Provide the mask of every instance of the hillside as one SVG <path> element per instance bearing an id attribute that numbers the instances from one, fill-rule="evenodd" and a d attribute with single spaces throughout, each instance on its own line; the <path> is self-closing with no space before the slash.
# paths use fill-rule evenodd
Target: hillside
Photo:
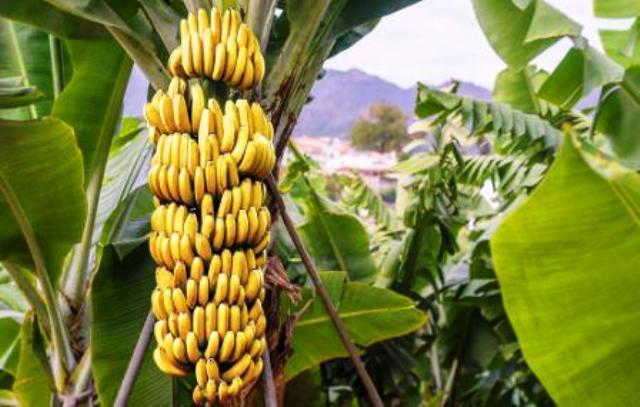
<path id="1" fill-rule="evenodd" d="M 378 77 L 366 73 L 360 70 L 353 69 L 348 71 L 327 70 L 325 76 L 315 84 L 311 93 L 313 100 L 304 107 L 297 126 L 294 130 L 294 135 L 327 136 L 346 137 L 356 119 L 368 109 L 370 105 L 379 102 L 385 102 L 397 105 L 404 110 L 408 117 L 413 117 L 413 107 L 415 99 L 416 87 L 405 89 Z M 460 93 L 466 95 L 485 100 L 491 99 L 491 92 L 484 88 L 468 83 L 462 83 L 460 87 Z"/>

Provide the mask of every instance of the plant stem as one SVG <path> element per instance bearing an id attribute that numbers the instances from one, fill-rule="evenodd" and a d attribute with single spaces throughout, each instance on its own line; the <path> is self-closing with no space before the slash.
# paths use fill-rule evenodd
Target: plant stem
<path id="1" fill-rule="evenodd" d="M 295 226 L 287 211 L 284 201 L 278 190 L 274 177 L 271 174 L 266 181 L 271 194 L 274 199 L 285 227 L 302 259 L 304 265 L 313 283 L 346 350 L 350 357 L 366 391 L 369 399 L 373 406 L 378 407 L 382 407 L 383 403 L 371 379 L 364 366 L 356 348 L 352 341 L 335 308 L 325 287 L 321 280 L 317 270 L 298 234 Z"/>
<path id="2" fill-rule="evenodd" d="M 3 266 L 8 272 L 14 282 L 24 295 L 33 308 L 38 319 L 44 328 L 44 329 L 48 338 L 51 334 L 50 322 L 47 313 L 47 308 L 40 295 L 29 279 L 25 274 L 25 271 L 21 270 L 18 266 L 10 262 L 2 262 Z"/>
<path id="3" fill-rule="evenodd" d="M 51 59 L 52 75 L 54 98 L 56 100 L 64 87 L 63 54 L 62 43 L 60 39 L 50 34 L 49 35 L 49 43 Z"/>
<path id="4" fill-rule="evenodd" d="M 132 389 L 140 369 L 147 347 L 149 344 L 152 336 L 155 319 L 153 312 L 149 311 L 132 355 L 128 366 L 117 394 L 114 406 L 119 407 L 126 407 L 128 397 Z"/>
<path id="5" fill-rule="evenodd" d="M 6 20 L 8 33 L 10 38 L 10 45 L 14 55 L 20 74 L 24 79 L 24 85 L 26 86 L 30 85 L 30 83 L 19 42 L 16 30 L 14 24 L 11 20 Z M 34 104 L 30 104 L 28 107 L 29 113 L 31 119 L 37 119 L 37 112 L 36 108 Z"/>
<path id="6" fill-rule="evenodd" d="M 260 1 L 250 1 L 249 6 L 247 20 L 248 24 L 252 31 L 256 35 L 259 44 L 262 44 L 261 49 L 264 54 L 267 44 L 272 22 L 272 17 L 274 13 L 277 2 L 276 0 L 262 0 Z"/>
<path id="7" fill-rule="evenodd" d="M 36 236 L 29 220 L 11 186 L 1 173 L 0 176 L 0 193 L 6 200 L 19 226 L 29 248 L 38 278 L 41 284 L 51 328 L 51 336 L 53 347 L 53 367 L 56 385 L 58 391 L 64 390 L 66 379 L 66 372 L 71 371 L 75 366 L 75 361 L 70 344 L 68 334 L 64 325 L 61 313 L 58 306 L 54 289 L 48 274 L 44 258 Z"/>
<path id="8" fill-rule="evenodd" d="M 264 386 L 264 398 L 266 407 L 277 407 L 275 385 L 273 379 L 273 375 L 270 360 L 270 355 L 268 347 L 263 355 L 264 367 L 262 373 L 262 378 Z"/>

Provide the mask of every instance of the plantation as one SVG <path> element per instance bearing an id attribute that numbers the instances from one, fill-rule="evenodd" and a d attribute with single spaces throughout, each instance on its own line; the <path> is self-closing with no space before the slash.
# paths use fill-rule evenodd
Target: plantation
<path id="1" fill-rule="evenodd" d="M 292 135 L 302 111 L 313 99 L 311 88 L 324 74 L 325 61 L 353 47 L 386 17 L 419 2 L 415 0 L 360 1 L 356 0 L 23 0 L 0 2 L 0 405 L 12 406 L 329 406 L 587 406 L 634 405 L 640 376 L 640 319 L 636 297 L 640 287 L 640 137 L 640 3 L 628 0 L 591 0 L 593 15 L 603 21 L 628 19 L 628 29 L 599 31 L 603 52 L 586 38 L 582 24 L 542 0 L 469 0 L 486 41 L 506 66 L 496 76 L 490 101 L 463 95 L 455 79 L 441 88 L 418 83 L 409 129 L 402 109 L 380 102 L 356 121 L 350 136 L 354 148 L 392 154 L 399 160 L 387 174 L 398 185 L 375 187 L 356 171 L 329 171 L 298 147 Z M 124 96 L 135 66 L 149 80 L 140 117 L 123 116 Z M 533 59 L 563 42 L 572 45 L 552 70 L 536 67 Z"/>

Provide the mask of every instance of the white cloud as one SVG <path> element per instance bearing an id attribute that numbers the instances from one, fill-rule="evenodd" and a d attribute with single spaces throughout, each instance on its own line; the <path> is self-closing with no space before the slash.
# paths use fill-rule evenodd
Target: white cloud
<path id="1" fill-rule="evenodd" d="M 425 0 L 384 18 L 372 33 L 346 51 L 327 61 L 326 67 L 340 69 L 358 68 L 407 88 L 420 81 L 436 85 L 452 78 L 462 79 L 491 88 L 496 74 L 506 66 L 490 47 L 476 20 L 470 0 Z M 596 48 L 601 48 L 598 33 L 598 28 L 627 28 L 631 20 L 602 20 L 593 17 L 592 0 L 546 0 L 583 26 L 583 33 Z M 551 71 L 571 45 L 569 40 L 564 40 L 537 58 L 534 62 L 546 69 Z"/>

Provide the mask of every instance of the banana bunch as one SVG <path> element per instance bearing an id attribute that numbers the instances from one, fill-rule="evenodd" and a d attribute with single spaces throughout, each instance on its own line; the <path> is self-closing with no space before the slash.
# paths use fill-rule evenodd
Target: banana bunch
<path id="1" fill-rule="evenodd" d="M 273 143 L 273 127 L 259 104 L 242 99 L 221 103 L 207 95 L 208 79 L 223 80 L 243 90 L 258 85 L 264 73 L 264 62 L 256 39 L 235 11 L 226 11 L 223 17 L 217 8 L 209 13 L 202 10 L 182 22 L 182 45 L 171 54 L 169 65 L 173 77 L 167 90 L 158 90 L 144 109 L 151 142 L 156 146 L 147 179 L 156 205 L 151 217 L 150 253 L 155 263 L 156 287 L 151 296 L 152 310 L 157 320 L 153 329 L 157 344 L 153 357 L 160 370 L 170 375 L 184 377 L 194 372 L 197 384 L 192 394 L 195 405 L 219 403 L 226 404 L 243 397 L 259 378 L 263 368 L 262 356 L 266 350 L 266 318 L 262 306 L 265 296 L 263 269 L 267 260 L 266 251 L 270 237 L 271 215 L 266 205 L 266 191 L 263 181 L 273 170 L 276 159 Z"/>
<path id="2" fill-rule="evenodd" d="M 171 53 L 168 64 L 169 71 L 175 77 L 205 77 L 217 81 L 223 80 L 229 85 L 240 90 L 246 90 L 256 86 L 262 81 L 265 73 L 265 61 L 260 49 L 258 40 L 246 24 L 241 21 L 240 14 L 235 10 L 226 10 L 223 15 L 216 7 L 209 14 L 206 10 L 200 9 L 197 14 L 189 13 L 188 18 L 181 21 L 180 30 L 181 41 L 180 46 Z"/>

